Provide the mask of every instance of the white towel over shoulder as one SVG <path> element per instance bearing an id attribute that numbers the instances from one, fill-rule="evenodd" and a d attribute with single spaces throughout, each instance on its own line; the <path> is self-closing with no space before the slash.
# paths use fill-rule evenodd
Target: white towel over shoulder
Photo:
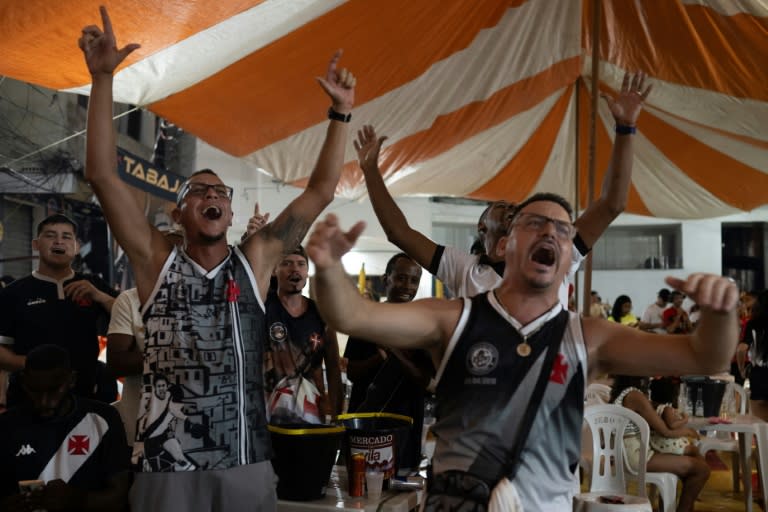
<path id="1" fill-rule="evenodd" d="M 523 506 L 519 495 L 514 484 L 508 478 L 503 478 L 494 488 L 490 498 L 488 512 L 524 512 Z"/>

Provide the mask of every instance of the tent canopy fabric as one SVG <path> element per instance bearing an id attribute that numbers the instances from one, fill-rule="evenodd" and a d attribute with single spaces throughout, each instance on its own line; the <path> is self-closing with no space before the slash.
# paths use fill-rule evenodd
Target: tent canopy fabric
<path id="1" fill-rule="evenodd" d="M 599 91 L 615 95 L 625 71 L 646 70 L 655 86 L 639 122 L 628 212 L 672 218 L 704 218 L 751 210 L 768 203 L 768 0 L 377 0 L 236 0 L 175 2 L 126 0 L 108 6 L 120 47 L 132 41 L 141 44 L 115 76 L 115 101 L 144 106 L 228 154 L 247 159 L 282 181 L 302 186 L 310 173 L 325 133 L 327 98 L 313 78 L 324 73 L 326 63 L 337 47 L 345 50 L 340 63 L 358 76 L 352 130 L 369 123 L 387 137 L 380 166 L 392 195 L 437 195 L 518 201 L 537 191 L 554 191 L 574 200 L 578 168 L 580 204 L 587 200 L 588 132 L 592 79 L 592 32 L 599 29 Z M 87 94 L 89 78 L 76 42 L 81 26 L 99 22 L 98 2 L 89 0 L 30 0 L 0 5 L 0 27 L 4 37 L 0 74 L 63 91 Z M 613 135 L 613 120 L 605 102 L 597 111 L 595 191 L 597 195 L 609 159 Z M 350 140 L 338 195 L 354 199 L 367 193 Z M 600 27 L 591 26 L 595 1 L 601 10 Z"/>

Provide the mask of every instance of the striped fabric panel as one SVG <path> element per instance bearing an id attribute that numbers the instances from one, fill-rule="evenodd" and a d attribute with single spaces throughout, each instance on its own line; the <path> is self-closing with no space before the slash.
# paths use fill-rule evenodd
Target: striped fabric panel
<path id="1" fill-rule="evenodd" d="M 284 182 L 303 186 L 312 169 L 325 133 L 328 100 L 313 78 L 323 74 L 329 56 L 340 46 L 346 51 L 339 63 L 359 76 L 351 132 L 370 122 L 387 138 L 380 167 L 391 192 L 396 195 L 433 194 L 516 200 L 540 190 L 556 190 L 573 201 L 576 194 L 575 171 L 579 169 L 579 203 L 586 203 L 591 51 L 591 0 L 266 0 L 239 0 L 170 2 L 126 0 L 109 7 L 119 44 L 142 43 L 114 78 L 117 100 L 146 106 L 214 146 L 263 169 Z M 628 212 L 676 218 L 710 217 L 754 208 L 768 202 L 768 69 L 765 65 L 768 15 L 766 0 L 637 0 L 601 0 L 600 91 L 614 95 L 626 70 L 646 70 L 655 86 L 639 122 Z M 31 0 L 0 5 L 0 27 L 5 35 L 0 74 L 58 89 L 87 93 L 89 78 L 75 41 L 82 25 L 99 22 L 97 3 L 89 0 Z M 605 104 L 599 105 L 594 195 L 598 194 L 609 161 L 614 123 Z M 338 195 L 352 199 L 366 194 L 350 140 Z"/>

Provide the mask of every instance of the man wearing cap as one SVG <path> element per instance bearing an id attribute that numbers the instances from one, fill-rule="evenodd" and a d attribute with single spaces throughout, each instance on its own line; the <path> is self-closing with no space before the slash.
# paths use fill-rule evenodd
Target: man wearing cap
<path id="1" fill-rule="evenodd" d="M 646 330 L 664 335 L 667 331 L 664 327 L 663 318 L 663 313 L 670 299 L 670 291 L 663 287 L 658 293 L 656 301 L 647 307 L 642 316 L 640 325 Z"/>
<path id="2" fill-rule="evenodd" d="M 271 423 L 293 423 L 300 421 L 322 424 L 327 416 L 338 416 L 342 405 L 340 359 L 336 332 L 328 328 L 319 313 L 315 302 L 302 294 L 308 278 L 308 260 L 303 247 L 299 246 L 290 254 L 286 255 L 276 267 L 277 290 L 269 292 L 266 303 L 266 321 L 268 337 L 268 348 L 265 354 L 265 393 L 269 397 L 267 405 Z M 327 373 L 328 388 L 326 391 L 323 364 Z"/>

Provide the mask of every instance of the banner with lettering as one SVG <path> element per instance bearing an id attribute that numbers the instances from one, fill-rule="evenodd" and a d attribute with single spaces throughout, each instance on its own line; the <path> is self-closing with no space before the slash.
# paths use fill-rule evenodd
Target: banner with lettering
<path id="1" fill-rule="evenodd" d="M 142 190 L 168 201 L 176 203 L 176 194 L 186 178 L 180 175 L 161 169 L 156 168 L 152 163 L 121 148 L 118 148 L 118 173 L 122 180 Z"/>

